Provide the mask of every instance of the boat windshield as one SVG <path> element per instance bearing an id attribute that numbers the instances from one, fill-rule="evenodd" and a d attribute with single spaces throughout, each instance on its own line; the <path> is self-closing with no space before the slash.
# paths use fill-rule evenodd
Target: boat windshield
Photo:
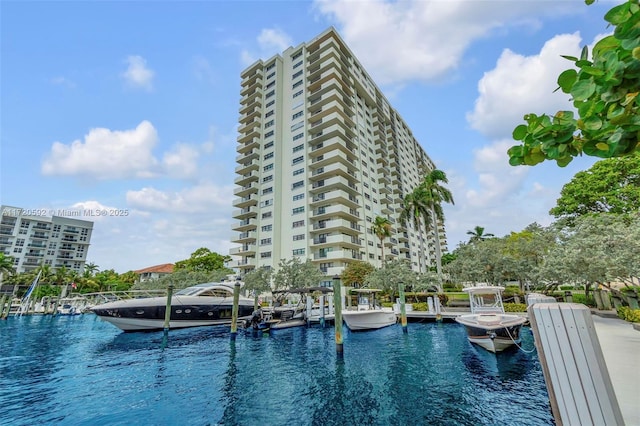
<path id="1" fill-rule="evenodd" d="M 187 287 L 175 293 L 177 295 L 186 295 L 184 296 L 194 295 L 199 292 L 203 290 L 202 289 L 201 287 Z"/>
<path id="2" fill-rule="evenodd" d="M 471 307 L 473 313 L 487 313 L 492 312 L 497 313 L 504 312 L 501 297 L 499 293 L 487 293 L 475 294 L 471 293 L 470 296 Z"/>
<path id="3" fill-rule="evenodd" d="M 187 296 L 196 296 L 219 297 L 232 297 L 233 293 L 230 289 L 223 288 L 219 287 L 207 288 L 204 286 L 192 286 L 181 290 L 175 293 L 176 295 Z"/>

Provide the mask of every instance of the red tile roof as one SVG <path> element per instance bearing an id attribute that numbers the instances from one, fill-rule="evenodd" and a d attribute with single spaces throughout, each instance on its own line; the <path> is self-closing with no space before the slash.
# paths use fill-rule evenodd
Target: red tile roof
<path id="1" fill-rule="evenodd" d="M 134 271 L 134 272 L 138 274 L 149 273 L 164 273 L 168 274 L 172 273 L 174 268 L 174 264 L 168 263 L 169 264 L 165 264 L 157 265 Z"/>

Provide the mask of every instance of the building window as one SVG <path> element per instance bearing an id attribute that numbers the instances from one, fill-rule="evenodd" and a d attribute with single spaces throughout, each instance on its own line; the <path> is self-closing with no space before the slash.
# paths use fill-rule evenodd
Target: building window
<path id="1" fill-rule="evenodd" d="M 266 225 L 261 227 L 261 230 L 264 232 L 272 231 L 273 225 L 269 224 L 271 225 Z"/>
<path id="2" fill-rule="evenodd" d="M 273 191 L 273 187 L 268 187 L 270 188 L 266 188 L 262 190 L 262 194 L 264 195 L 270 193 L 274 192 Z"/>
<path id="3" fill-rule="evenodd" d="M 296 89 L 294 88 L 298 87 L 303 84 L 303 81 L 301 80 L 297 82 L 292 85 L 292 89 Z"/>
<path id="4" fill-rule="evenodd" d="M 293 69 L 294 69 L 302 65 L 303 61 L 301 59 L 300 61 L 293 65 Z"/>
<path id="5" fill-rule="evenodd" d="M 270 245 L 272 243 L 272 239 L 270 238 L 260 239 L 260 245 Z"/>
<path id="6" fill-rule="evenodd" d="M 272 216 L 272 212 L 270 211 L 268 212 L 266 212 L 262 213 L 262 219 L 271 218 Z"/>
<path id="7" fill-rule="evenodd" d="M 275 90 L 274 90 L 270 91 L 270 92 L 266 94 L 265 98 L 269 98 L 273 96 L 274 96 L 275 92 Z"/>
<path id="8" fill-rule="evenodd" d="M 265 134 L 265 138 L 267 138 L 274 135 L 274 131 L 272 130 L 266 133 Z"/>
<path id="9" fill-rule="evenodd" d="M 274 113 L 274 111 L 272 110 L 270 111 L 265 114 L 265 118 L 267 118 L 273 115 Z"/>
<path id="10" fill-rule="evenodd" d="M 302 117 L 304 113 L 303 111 L 300 111 L 298 112 L 294 114 L 293 113 L 292 120 L 298 119 L 296 118 Z"/>
<path id="11" fill-rule="evenodd" d="M 292 131 L 296 130 L 300 128 L 305 124 L 302 122 L 298 122 L 300 123 L 297 123 L 291 126 L 291 131 Z"/>
<path id="12" fill-rule="evenodd" d="M 261 202 L 261 207 L 265 207 L 273 205 L 273 199 L 269 199 Z"/>
<path id="13" fill-rule="evenodd" d="M 301 50 L 291 56 L 292 61 L 298 58 L 302 55 L 302 50 Z"/>
<path id="14" fill-rule="evenodd" d="M 303 220 L 299 220 L 301 221 L 297 221 L 293 222 L 292 226 L 293 228 L 302 227 L 305 225 L 305 221 Z"/>
<path id="15" fill-rule="evenodd" d="M 266 160 L 274 157 L 274 153 L 272 152 L 269 153 L 264 156 L 264 160 Z"/>
<path id="16" fill-rule="evenodd" d="M 293 73 L 292 79 L 294 79 L 302 75 L 303 71 L 301 70 L 299 71 L 294 74 Z"/>
<path id="17" fill-rule="evenodd" d="M 300 168 L 302 169 L 298 169 L 293 172 L 293 176 L 299 175 L 304 173 L 304 168 Z"/>
<path id="18" fill-rule="evenodd" d="M 265 123 L 264 127 L 265 129 L 270 127 L 274 125 L 274 120 L 271 120 L 266 123 Z"/>
<path id="19" fill-rule="evenodd" d="M 272 63 L 266 67 L 266 71 L 269 71 L 275 67 L 275 62 Z"/>
<path id="20" fill-rule="evenodd" d="M 272 253 L 270 252 L 263 252 L 265 253 L 261 253 L 261 258 L 271 258 Z"/>
<path id="21" fill-rule="evenodd" d="M 295 241 L 304 240 L 305 238 L 305 234 L 298 234 L 293 236 L 293 241 Z"/>
<path id="22" fill-rule="evenodd" d="M 304 199 L 305 195 L 306 194 L 303 193 L 299 194 L 293 196 L 293 201 L 296 201 Z"/>
<path id="23" fill-rule="evenodd" d="M 273 146 L 275 144 L 273 143 L 275 142 L 271 141 L 267 143 L 266 143 L 264 147 L 264 149 L 267 149 Z"/>
<path id="24" fill-rule="evenodd" d="M 293 153 L 298 152 L 304 149 L 304 144 L 300 144 L 302 145 L 295 146 L 293 149 Z"/>
<path id="25" fill-rule="evenodd" d="M 304 181 L 299 181 L 292 184 L 292 189 L 296 189 L 302 187 L 304 185 Z"/>
<path id="26" fill-rule="evenodd" d="M 295 98 L 303 94 L 303 90 L 299 90 L 299 91 L 293 94 L 293 98 Z"/>
<path id="27" fill-rule="evenodd" d="M 295 256 L 305 255 L 305 249 L 303 248 L 299 249 L 296 249 L 292 250 L 292 255 Z"/>
<path id="28" fill-rule="evenodd" d="M 304 156 L 299 156 L 301 157 L 297 157 L 293 159 L 292 164 L 295 165 L 300 163 L 304 160 Z"/>
<path id="29" fill-rule="evenodd" d="M 265 171 L 272 170 L 274 166 L 274 164 L 272 163 L 270 164 L 269 164 L 263 167 L 263 171 Z"/>
<path id="30" fill-rule="evenodd" d="M 298 207 L 293 209 L 292 212 L 293 215 L 297 214 L 304 213 L 305 209 L 305 208 L 303 205 L 302 207 Z"/>
<path id="31" fill-rule="evenodd" d="M 263 183 L 266 182 L 272 181 L 273 179 L 273 175 L 269 175 L 265 177 L 262 180 Z"/>
<path id="32" fill-rule="evenodd" d="M 271 106 L 275 103 L 275 100 L 272 100 L 268 102 L 265 106 L 265 108 L 269 108 Z"/>
<path id="33" fill-rule="evenodd" d="M 293 137 L 293 141 L 295 141 L 304 137 L 304 133 L 300 133 L 298 134 Z"/>

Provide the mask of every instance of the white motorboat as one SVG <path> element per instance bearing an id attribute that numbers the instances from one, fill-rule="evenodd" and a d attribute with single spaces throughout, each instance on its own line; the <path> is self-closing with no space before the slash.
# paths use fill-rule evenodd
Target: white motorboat
<path id="1" fill-rule="evenodd" d="M 233 289 L 234 283 L 223 282 L 200 284 L 183 289 L 172 295 L 171 304 L 170 329 L 179 328 L 230 324 L 232 319 L 233 295 Z M 119 300 L 94 306 L 91 310 L 102 319 L 113 324 L 125 332 L 157 330 L 164 328 L 164 322 L 167 296 Z M 253 311 L 253 299 L 240 296 L 239 301 L 239 307 L 238 314 L 239 320 L 249 318 Z"/>
<path id="2" fill-rule="evenodd" d="M 375 298 L 376 293 L 383 290 L 377 289 L 352 289 L 351 291 L 357 293 L 358 297 L 358 301 L 357 308 L 353 310 L 342 310 L 342 316 L 344 321 L 348 328 L 353 331 L 361 331 L 378 329 L 392 325 L 397 322 L 397 317 L 392 308 L 383 308 L 377 302 Z"/>
<path id="3" fill-rule="evenodd" d="M 522 325 L 526 322 L 526 318 L 516 315 L 505 313 L 501 295 L 505 288 L 498 286 L 475 286 L 462 289 L 469 294 L 471 314 L 462 315 L 456 318 L 457 322 L 465 326 L 469 341 L 478 345 L 491 352 L 500 352 L 520 342 L 520 332 Z"/>

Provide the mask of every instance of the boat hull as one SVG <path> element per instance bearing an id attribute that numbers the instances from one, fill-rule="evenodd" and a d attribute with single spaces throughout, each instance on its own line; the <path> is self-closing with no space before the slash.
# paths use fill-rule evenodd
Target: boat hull
<path id="1" fill-rule="evenodd" d="M 136 299 L 112 302 L 94 307 L 92 311 L 102 319 L 127 332 L 140 331 L 150 331 L 163 329 L 166 306 L 166 298 L 161 297 L 157 298 Z M 171 308 L 170 328 L 180 328 L 231 324 L 232 310 L 232 302 L 230 298 L 200 297 L 177 297 L 172 301 Z M 239 304 L 238 320 L 248 319 L 253 311 L 253 301 Z"/>
<path id="2" fill-rule="evenodd" d="M 520 343 L 520 329 L 527 319 L 513 315 L 462 315 L 455 320 L 465 326 L 468 338 L 470 342 L 478 345 L 489 351 L 494 353 L 504 351 L 512 346 Z"/>
<path id="3" fill-rule="evenodd" d="M 361 331 L 378 329 L 393 325 L 397 322 L 397 315 L 391 310 L 363 310 L 359 311 L 343 311 L 342 314 L 343 319 L 348 328 L 353 331 Z"/>

